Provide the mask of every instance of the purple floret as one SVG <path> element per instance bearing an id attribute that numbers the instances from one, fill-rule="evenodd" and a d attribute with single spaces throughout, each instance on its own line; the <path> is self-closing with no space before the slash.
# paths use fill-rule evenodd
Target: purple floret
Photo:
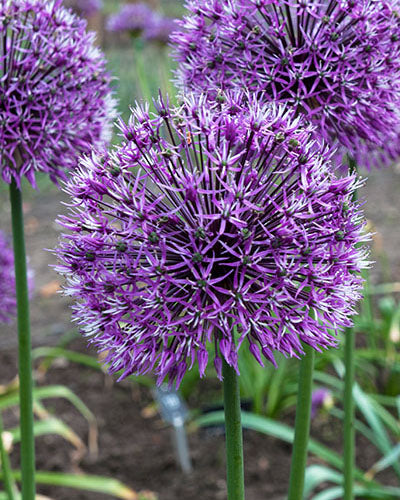
<path id="1" fill-rule="evenodd" d="M 105 57 L 94 44 L 95 34 L 86 32 L 86 22 L 78 18 L 69 10 L 62 7 L 60 0 L 0 0 L 0 32 L 2 41 L 0 51 L 0 176 L 9 184 L 14 178 L 19 187 L 24 176 L 35 186 L 35 172 L 42 171 L 48 173 L 52 181 L 65 177 L 65 171 L 76 167 L 80 154 L 89 152 L 92 146 L 100 148 L 110 139 L 112 121 L 114 117 L 114 101 L 109 87 L 110 77 L 105 68 Z"/>
<path id="2" fill-rule="evenodd" d="M 334 346 L 337 331 L 349 325 L 362 285 L 359 270 L 366 265 L 366 249 L 358 244 L 365 239 L 362 214 L 351 196 L 361 182 L 354 176 L 336 179 L 329 166 L 331 151 L 311 138 L 312 128 L 281 107 L 261 105 L 251 98 L 229 93 L 219 95 L 214 102 L 187 96 L 179 108 L 172 108 L 160 98 L 156 114 L 150 113 L 148 106 L 136 106 L 128 124 L 121 123 L 124 143 L 107 154 L 95 154 L 85 159 L 67 184 L 66 191 L 73 199 L 70 213 L 59 221 L 66 231 L 57 250 L 60 263 L 57 270 L 66 277 L 65 294 L 75 298 L 74 317 L 84 335 L 102 351 L 106 351 L 111 373 L 120 372 L 120 378 L 155 371 L 159 384 L 165 377 L 179 385 L 186 371 L 197 361 L 201 377 L 205 373 L 210 352 L 219 378 L 223 358 L 237 370 L 239 347 L 249 349 L 261 365 L 266 359 L 274 363 L 274 350 L 291 357 L 303 354 L 302 341 L 318 350 Z"/>
<path id="3" fill-rule="evenodd" d="M 327 142 L 341 145 L 340 154 L 348 153 L 361 165 L 369 166 L 391 161 L 400 155 L 399 137 L 400 133 L 399 105 L 400 99 L 400 25 L 398 19 L 397 0 L 304 0 L 296 2 L 289 0 L 194 0 L 187 3 L 190 14 L 181 23 L 181 30 L 173 34 L 172 39 L 176 47 L 176 57 L 179 62 L 177 80 L 182 89 L 200 91 L 219 90 L 238 86 L 256 93 L 261 100 L 285 102 L 314 123 L 317 131 Z"/>
<path id="4" fill-rule="evenodd" d="M 122 32 L 126 31 L 136 35 L 140 35 L 152 21 L 156 14 L 146 3 L 135 3 L 133 4 L 128 4 L 122 5 L 121 9 L 116 13 L 111 15 L 108 19 L 106 27 L 108 31 L 118 32 Z"/>

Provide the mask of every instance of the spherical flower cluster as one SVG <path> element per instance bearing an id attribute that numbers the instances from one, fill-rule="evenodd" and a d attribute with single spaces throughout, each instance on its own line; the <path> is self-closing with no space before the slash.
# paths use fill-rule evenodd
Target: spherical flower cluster
<path id="1" fill-rule="evenodd" d="M 176 28 L 176 20 L 171 18 L 165 17 L 159 14 L 155 14 L 150 23 L 146 27 L 143 33 L 143 38 L 148 41 L 156 42 L 162 45 L 167 45 L 170 39 L 171 35 Z"/>
<path id="2" fill-rule="evenodd" d="M 127 32 L 136 37 L 142 36 L 144 40 L 156 42 L 163 44 L 167 44 L 170 36 L 176 27 L 175 20 L 164 16 L 157 12 L 152 10 L 146 3 L 136 3 L 134 4 L 126 4 L 121 7 L 120 11 L 110 16 L 107 22 L 107 30 L 117 32 Z"/>
<path id="3" fill-rule="evenodd" d="M 110 137 L 112 120 L 114 116 L 114 103 L 109 87 L 110 78 L 105 69 L 104 55 L 94 46 L 94 34 L 85 32 L 86 22 L 78 18 L 69 10 L 62 7 L 60 0 L 2 0 L 0 4 L 0 31 L 2 40 L 0 54 L 0 175 L 9 184 L 14 178 L 19 186 L 24 175 L 34 185 L 36 172 L 41 171 L 47 172 L 53 181 L 64 176 L 64 171 L 75 167 L 80 153 L 88 152 L 92 146 L 101 147 Z"/>
<path id="4" fill-rule="evenodd" d="M 103 7 L 103 0 L 64 0 L 64 6 L 71 8 L 75 11 L 80 15 L 87 16 L 91 16 L 99 12 Z"/>
<path id="5" fill-rule="evenodd" d="M 106 351 L 111 373 L 121 371 L 121 377 L 155 371 L 159 383 L 167 376 L 178 385 L 184 374 L 197 360 L 201 377 L 204 373 L 212 350 L 216 372 L 221 377 L 222 357 L 237 370 L 239 347 L 247 348 L 262 365 L 264 357 L 274 363 L 273 350 L 292 356 L 303 354 L 302 341 L 317 349 L 334 345 L 336 330 L 349 325 L 355 301 L 359 298 L 361 280 L 357 273 L 365 263 L 365 250 L 361 246 L 363 224 L 358 205 L 352 202 L 352 194 L 361 182 L 352 176 L 336 179 L 329 166 L 330 151 L 311 139 L 312 129 L 283 109 L 259 104 L 248 96 L 220 94 L 213 104 L 202 98 L 186 97 L 180 108 L 172 108 L 160 98 L 155 115 L 146 107 L 136 106 L 128 125 L 121 124 L 124 140 L 121 147 L 105 155 L 91 154 L 74 173 L 66 187 L 72 199 L 72 210 L 59 220 L 67 231 L 56 250 L 60 261 L 57 270 L 66 277 L 65 294 L 75 297 L 74 317 L 85 335 L 102 350 Z"/>
<path id="6" fill-rule="evenodd" d="M 14 257 L 12 248 L 4 234 L 0 230 L 0 323 L 10 323 L 15 319 L 16 311 L 15 275 L 14 270 Z M 28 269 L 28 288 L 30 294 L 33 290 L 33 275 L 32 271 Z"/>
<path id="7" fill-rule="evenodd" d="M 119 11 L 112 15 L 108 18 L 106 27 L 108 31 L 121 32 L 126 31 L 131 33 L 136 36 L 141 34 L 152 19 L 154 15 L 154 11 L 145 3 L 136 3 L 132 4 L 124 4 Z"/>
<path id="8" fill-rule="evenodd" d="M 342 146 L 340 153 L 347 152 L 361 164 L 368 166 L 376 160 L 396 158 L 400 152 L 398 138 L 400 134 L 399 115 L 400 77 L 400 30 L 396 0 L 343 0 L 339 1 L 317 0 L 304 0 L 296 2 L 289 0 L 190 0 L 187 5 L 191 13 L 181 23 L 181 29 L 172 36 L 179 64 L 177 79 L 180 85 L 186 89 L 205 91 L 225 89 L 234 86 L 243 87 L 257 93 L 259 99 L 285 102 L 314 123 L 317 131 L 325 140 Z"/>

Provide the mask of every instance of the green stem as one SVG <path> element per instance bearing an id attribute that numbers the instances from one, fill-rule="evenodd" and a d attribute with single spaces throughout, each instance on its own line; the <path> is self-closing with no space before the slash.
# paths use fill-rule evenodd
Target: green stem
<path id="1" fill-rule="evenodd" d="M 308 345 L 304 345 L 304 355 L 300 363 L 300 367 L 298 391 L 295 426 L 295 432 L 291 465 L 289 489 L 288 500 L 303 500 L 303 495 L 306 463 L 307 461 L 307 452 L 309 436 L 311 412 L 311 404 L 314 360 L 314 349 Z"/>
<path id="2" fill-rule="evenodd" d="M 354 361 L 355 341 L 355 332 L 354 328 L 347 328 L 345 334 L 344 362 L 345 366 L 344 385 L 344 428 L 343 432 L 344 436 L 343 479 L 343 487 L 344 491 L 343 500 L 354 500 L 354 471 L 355 449 L 354 409 L 353 392 L 355 373 Z M 355 160 L 349 156 L 349 174 L 357 174 L 357 165 Z M 353 195 L 353 201 L 357 201 L 358 195 L 356 190 Z"/>
<path id="3" fill-rule="evenodd" d="M 362 316 L 366 317 L 366 320 L 369 327 L 367 331 L 368 347 L 371 349 L 376 349 L 377 347 L 375 336 L 376 335 L 375 324 L 373 314 L 372 296 L 370 292 L 370 276 L 369 269 L 362 270 L 361 275 L 364 280 L 364 297 L 361 306 L 362 310 L 361 312 Z"/>
<path id="4" fill-rule="evenodd" d="M 354 408 L 353 391 L 355 371 L 354 366 L 355 332 L 353 328 L 347 328 L 345 335 L 345 369 L 344 392 L 344 451 L 343 464 L 344 468 L 343 472 L 344 484 L 344 500 L 354 500 L 354 495 L 353 491 L 354 475 L 355 439 L 354 418 Z"/>
<path id="5" fill-rule="evenodd" d="M 0 450 L 1 464 L 3 475 L 3 481 L 6 492 L 9 500 L 16 500 L 18 495 L 18 491 L 15 484 L 10 464 L 9 457 L 4 445 L 3 436 L 3 426 L 2 417 L 0 413 Z"/>
<path id="6" fill-rule="evenodd" d="M 14 246 L 15 274 L 17 305 L 18 331 L 19 381 L 21 443 L 22 498 L 22 500 L 35 500 L 35 459 L 33 425 L 33 413 L 32 392 L 33 388 L 32 369 L 28 289 L 23 216 L 22 203 L 22 194 L 14 180 L 10 186 L 10 196 L 12 219 L 13 240 Z"/>
<path id="7" fill-rule="evenodd" d="M 139 83 L 139 92 L 144 101 L 151 103 L 153 94 L 151 89 L 147 71 L 144 59 L 144 46 L 143 41 L 138 38 L 134 38 L 134 47 L 136 63 L 135 68 L 136 76 Z"/>
<path id="8" fill-rule="evenodd" d="M 226 439 L 227 475 L 228 500 L 244 500 L 244 475 L 243 444 L 241 418 L 240 396 L 238 376 L 233 368 L 227 364 L 224 359 L 223 364 L 225 421 Z"/>

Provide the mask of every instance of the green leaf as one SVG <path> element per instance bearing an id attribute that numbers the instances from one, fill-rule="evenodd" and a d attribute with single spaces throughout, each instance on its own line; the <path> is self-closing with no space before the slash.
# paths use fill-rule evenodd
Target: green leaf
<path id="1" fill-rule="evenodd" d="M 271 376 L 271 380 L 268 392 L 266 411 L 267 415 L 270 416 L 274 415 L 278 406 L 280 400 L 282 396 L 282 389 L 285 384 L 283 383 L 285 379 L 288 364 L 286 358 L 283 358 L 279 364 L 278 367 Z"/>
<path id="2" fill-rule="evenodd" d="M 52 398 L 64 398 L 71 402 L 76 408 L 88 421 L 93 422 L 95 421 L 95 416 L 83 402 L 80 398 L 73 393 L 69 388 L 61 385 L 55 385 L 51 386 L 39 387 L 33 390 L 33 399 L 38 400 Z M 19 404 L 19 395 L 17 391 L 0 396 L 0 410 L 2 410 Z"/>
<path id="3" fill-rule="evenodd" d="M 314 495 L 313 500 L 334 500 L 338 499 L 343 498 L 343 488 L 341 487 L 334 487 L 326 490 L 318 494 Z"/>
<path id="4" fill-rule="evenodd" d="M 52 416 L 43 420 L 37 421 L 34 422 L 34 436 L 37 437 L 52 434 L 59 435 L 78 449 L 86 448 L 84 444 L 80 438 L 71 428 L 58 418 Z M 19 443 L 21 439 L 20 427 L 17 427 L 8 431 L 11 434 L 13 443 Z"/>
<path id="5" fill-rule="evenodd" d="M 343 391 L 343 381 L 337 377 L 331 375 L 320 371 L 315 371 L 313 376 L 314 380 L 330 387 L 333 391 L 338 393 Z"/>
<path id="6" fill-rule="evenodd" d="M 43 367 L 47 370 L 51 365 L 55 358 L 62 358 L 72 362 L 86 366 L 97 370 L 101 370 L 102 366 L 99 361 L 95 358 L 89 355 L 73 351 L 60 347 L 41 347 L 33 349 L 32 354 L 33 359 L 45 358 L 41 363 Z"/>
<path id="7" fill-rule="evenodd" d="M 251 397 L 254 391 L 254 387 L 252 381 L 253 379 L 251 371 L 248 366 L 248 361 L 245 356 L 239 357 L 239 369 L 241 376 L 239 377 L 241 393 L 244 397 Z"/>
<path id="8" fill-rule="evenodd" d="M 105 365 L 101 363 L 98 359 L 92 356 L 69 350 L 62 347 L 40 347 L 33 350 L 32 354 L 34 359 L 37 359 L 42 357 L 46 358 L 42 362 L 40 366 L 42 370 L 47 371 L 51 366 L 53 362 L 56 358 L 62 358 L 75 363 L 100 371 L 104 371 Z M 154 387 L 154 381 L 152 378 L 145 376 L 131 376 L 130 379 L 135 382 L 150 388 Z M 122 370 L 114 375 L 118 376 L 122 371 Z"/>
<path id="9" fill-rule="evenodd" d="M 355 486 L 354 491 L 355 497 L 370 498 L 382 500 L 392 500 L 400 497 L 400 488 L 382 487 L 373 487 L 369 488 L 365 487 Z M 327 489 L 322 492 L 317 494 L 312 497 L 312 500 L 330 500 L 343 499 L 343 489 L 340 485 L 339 487 L 334 487 Z"/>
<path id="10" fill-rule="evenodd" d="M 340 485 L 343 480 L 343 475 L 336 471 L 325 466 L 319 465 L 313 465 L 308 467 L 307 468 L 305 474 L 304 497 L 308 497 L 312 493 L 314 489 L 322 483 L 329 481 Z"/>
<path id="11" fill-rule="evenodd" d="M 371 478 L 378 473 L 387 468 L 393 465 L 397 461 L 400 456 L 400 443 L 393 447 L 391 451 L 389 452 L 372 466 L 369 470 L 366 475 Z"/>
<path id="12" fill-rule="evenodd" d="M 355 384 L 353 390 L 353 396 L 356 404 L 371 428 L 376 437 L 375 442 L 378 449 L 385 455 L 391 451 L 393 446 L 382 422 L 375 410 L 371 400 L 368 395 L 364 393 L 358 384 Z M 400 465 L 396 463 L 392 466 L 400 478 Z"/>
<path id="13" fill-rule="evenodd" d="M 380 364 L 387 365 L 387 352 L 382 349 L 357 349 L 357 358 L 360 358 L 364 360 L 373 361 L 377 362 Z M 393 358 L 392 363 L 400 365 L 400 354 L 394 352 L 390 354 Z"/>
<path id="14" fill-rule="evenodd" d="M 388 406 L 396 409 L 398 414 L 398 418 L 400 418 L 400 396 L 390 396 L 379 394 L 373 394 L 369 393 L 370 398 L 379 403 L 382 405 Z"/>
<path id="15" fill-rule="evenodd" d="M 5 492 L 0 491 L 0 500 L 10 500 L 8 496 Z M 46 496 L 46 497 L 39 494 L 36 494 L 36 496 L 35 500 L 50 500 L 49 497 Z M 17 498 L 17 500 L 22 500 L 21 497 L 20 493 Z"/>
<path id="16" fill-rule="evenodd" d="M 304 497 L 314 500 L 331 500 L 343 498 L 343 491 L 342 484 L 343 478 L 342 474 L 327 467 L 319 465 L 312 465 L 306 469 Z M 391 499 L 400 497 L 400 488 L 386 487 L 375 483 L 368 486 L 364 486 L 356 485 L 354 489 L 355 495 L 369 498 L 386 499 Z M 328 482 L 340 485 L 339 487 L 333 487 L 326 489 L 320 493 L 315 495 L 313 493 L 314 489 L 327 481 Z"/>
<path id="17" fill-rule="evenodd" d="M 119 481 L 111 478 L 107 478 L 103 476 L 70 474 L 54 472 L 36 471 L 35 477 L 38 484 L 42 484 L 56 486 L 65 487 L 87 491 L 98 492 L 126 500 L 138 500 L 138 495 L 136 492 Z M 13 471 L 13 474 L 16 480 L 21 481 L 21 471 Z"/>
<path id="18" fill-rule="evenodd" d="M 358 419 L 355 419 L 354 425 L 356 430 L 362 433 L 371 443 L 375 444 L 376 437 L 369 427 Z M 329 414 L 336 418 L 343 420 L 344 418 L 344 411 L 338 408 L 334 407 L 333 407 L 329 410 Z"/>
<path id="19" fill-rule="evenodd" d="M 6 447 L 4 437 L 3 424 L 3 420 L 0 412 L 0 456 L 1 468 L 3 476 L 3 483 L 7 494 L 8 500 L 19 500 L 20 495 L 12 474 L 10 462 L 9 453 Z"/>
<path id="20" fill-rule="evenodd" d="M 375 399 L 369 395 L 371 404 L 373 405 L 375 411 L 389 430 L 392 432 L 395 437 L 400 438 L 400 422 Z"/>
<path id="21" fill-rule="evenodd" d="M 39 403 L 42 399 L 55 398 L 60 398 L 67 399 L 81 414 L 87 421 L 89 426 L 89 448 L 91 452 L 95 454 L 97 449 L 97 422 L 94 415 L 78 396 L 77 396 L 67 387 L 60 385 L 52 385 L 54 386 L 49 386 L 34 388 L 33 393 L 33 397 L 34 403 Z M 19 405 L 19 395 L 17 391 L 0 396 L 0 411 L 6 408 Z"/>

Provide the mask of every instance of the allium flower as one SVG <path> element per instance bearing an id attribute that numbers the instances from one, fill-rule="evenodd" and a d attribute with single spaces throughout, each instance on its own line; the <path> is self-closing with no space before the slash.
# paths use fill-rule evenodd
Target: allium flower
<path id="1" fill-rule="evenodd" d="M 303 354 L 302 341 L 317 349 L 334 345 L 336 330 L 351 324 L 349 317 L 359 296 L 361 281 L 357 273 L 364 264 L 365 250 L 359 247 L 363 225 L 359 207 L 351 201 L 353 192 L 361 183 L 353 176 L 336 180 L 329 166 L 330 151 L 311 139 L 312 129 L 281 108 L 260 105 L 250 99 L 248 109 L 239 95 L 220 95 L 214 104 L 188 96 L 180 108 L 173 109 L 160 98 L 157 115 L 150 113 L 147 106 L 137 106 L 128 124 L 121 126 L 125 141 L 121 147 L 105 155 L 91 154 L 74 173 L 65 189 L 72 197 L 72 212 L 59 220 L 67 231 L 57 250 L 60 263 L 57 270 L 66 277 L 65 293 L 79 300 L 74 306 L 74 317 L 85 335 L 103 351 L 107 351 L 111 372 L 121 371 L 121 377 L 155 371 L 160 383 L 167 375 L 179 385 L 184 374 L 197 360 L 201 377 L 205 372 L 211 350 L 219 378 L 223 358 L 237 370 L 238 349 L 242 343 L 262 365 L 264 357 L 274 363 L 273 351 L 277 350 L 289 356 Z"/>
<path id="2" fill-rule="evenodd" d="M 145 40 L 159 43 L 164 45 L 168 44 L 170 37 L 171 33 L 177 28 L 176 20 L 171 18 L 165 17 L 157 14 L 153 17 L 151 21 L 146 27 L 143 33 L 143 36 Z"/>
<path id="3" fill-rule="evenodd" d="M 4 234 L 0 230 L 0 323 L 9 323 L 14 320 L 16 313 L 15 275 L 14 268 L 14 256 L 12 248 Z M 31 294 L 33 288 L 33 275 L 32 271 L 28 269 L 28 289 Z"/>
<path id="4" fill-rule="evenodd" d="M 313 418 L 317 415 L 318 411 L 322 408 L 331 408 L 334 404 L 333 400 L 332 393 L 329 389 L 325 388 L 318 388 L 312 392 L 311 411 L 311 418 Z"/>
<path id="5" fill-rule="evenodd" d="M 330 143 L 337 143 L 342 146 L 340 153 L 347 152 L 361 164 L 368 165 L 397 157 L 400 153 L 399 138 L 400 30 L 396 0 L 303 0 L 296 2 L 289 0 L 191 0 L 186 4 L 191 13 L 181 24 L 182 30 L 172 35 L 179 64 L 177 75 L 179 83 L 186 89 L 207 91 L 211 88 L 219 90 L 236 86 L 243 87 L 257 93 L 260 99 L 285 102 L 314 122 L 317 132 Z"/>
<path id="6" fill-rule="evenodd" d="M 121 32 L 126 31 L 131 33 L 136 36 L 141 34 L 143 31 L 153 19 L 156 14 L 146 3 L 136 3 L 132 4 L 124 4 L 118 12 L 111 15 L 108 19 L 106 27 L 108 31 Z"/>
<path id="7" fill-rule="evenodd" d="M 153 10 L 146 3 L 137 3 L 133 4 L 127 4 L 122 6 L 119 12 L 110 16 L 107 22 L 107 29 L 110 31 L 128 32 L 134 36 L 143 36 L 144 40 L 158 42 L 162 44 L 167 44 L 170 36 L 176 27 L 175 20 L 170 18 L 165 17 Z"/>
<path id="8" fill-rule="evenodd" d="M 102 0 L 64 0 L 64 6 L 71 8 L 75 11 L 80 15 L 89 16 L 93 15 L 100 11 L 103 7 L 103 3 Z"/>
<path id="9" fill-rule="evenodd" d="M 109 138 L 111 130 L 110 123 L 114 115 L 114 104 L 109 87 L 110 78 L 105 69 L 104 55 L 93 45 L 95 34 L 85 32 L 86 22 L 78 18 L 70 11 L 62 7 L 60 0 L 0 0 L 0 30 L 2 41 L 0 56 L 0 174 L 4 181 L 11 184 L 13 177 L 19 186 L 23 175 L 34 185 L 36 171 L 46 171 L 53 181 L 64 176 L 64 170 L 76 167 L 78 154 L 88 152 L 92 145 L 99 147 Z"/>

